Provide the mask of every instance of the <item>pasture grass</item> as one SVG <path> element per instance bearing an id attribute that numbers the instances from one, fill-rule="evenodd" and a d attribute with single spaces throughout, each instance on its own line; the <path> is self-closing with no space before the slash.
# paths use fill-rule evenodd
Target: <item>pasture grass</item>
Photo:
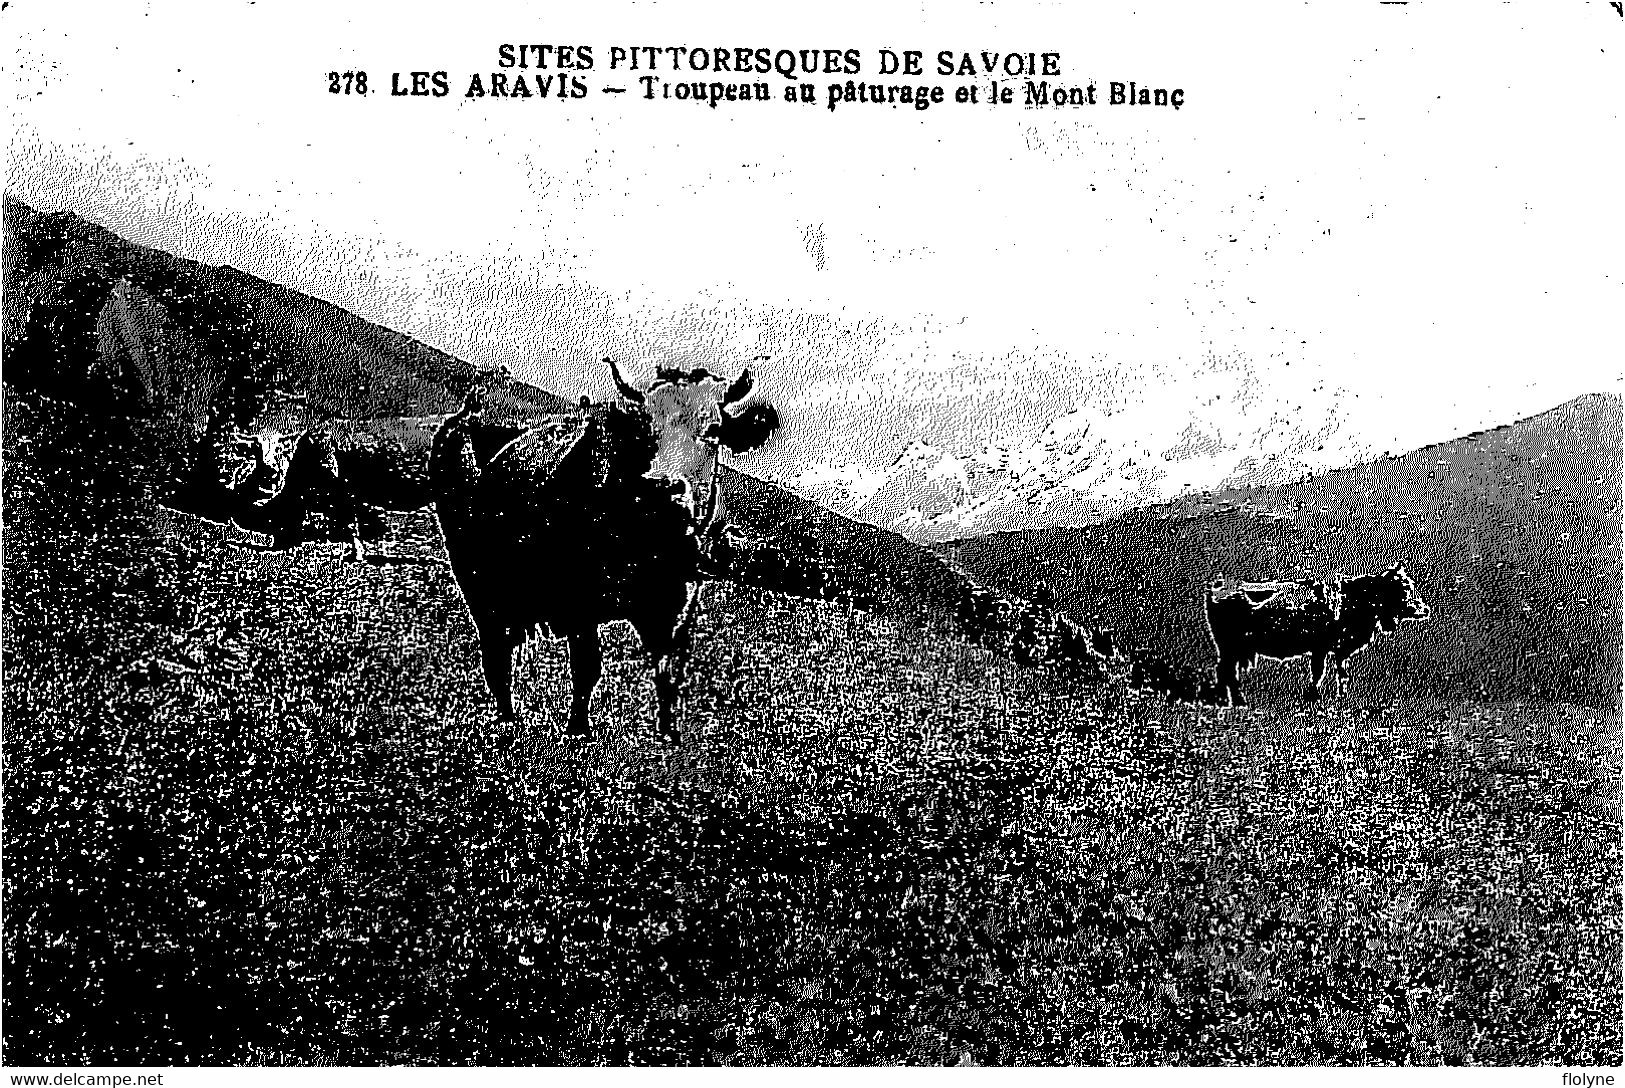
<path id="1" fill-rule="evenodd" d="M 466 613 L 443 566 L 343 564 L 335 551 L 244 552 L 219 527 L 157 510 L 116 479 L 69 486 L 52 457 L 18 458 L 5 470 L 4 821 L 4 1059 L 8 1064 L 331 1063 L 1618 1064 L 1621 1059 L 1619 716 L 1559 704 L 1345 703 L 1232 711 L 1167 707 L 1110 685 L 1073 687 L 923 631 L 758 591 L 712 585 L 689 681 L 681 746 L 654 738 L 652 683 L 629 633 L 613 629 L 590 743 L 560 736 L 567 681 L 561 645 L 528 646 L 519 671 L 523 725 L 494 726 Z M 434 536 L 417 522 L 394 545 L 428 554 Z"/>

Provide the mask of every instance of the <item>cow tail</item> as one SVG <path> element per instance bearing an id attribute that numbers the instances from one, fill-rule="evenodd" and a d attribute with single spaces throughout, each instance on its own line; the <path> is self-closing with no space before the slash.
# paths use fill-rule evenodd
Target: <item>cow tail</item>
<path id="1" fill-rule="evenodd" d="M 1223 586 L 1222 578 L 1216 576 L 1212 582 L 1201 590 L 1200 594 L 1203 614 L 1209 631 L 1210 639 L 1217 653 L 1222 657 L 1223 651 L 1220 645 L 1219 628 L 1215 621 L 1215 615 L 1218 596 Z"/>

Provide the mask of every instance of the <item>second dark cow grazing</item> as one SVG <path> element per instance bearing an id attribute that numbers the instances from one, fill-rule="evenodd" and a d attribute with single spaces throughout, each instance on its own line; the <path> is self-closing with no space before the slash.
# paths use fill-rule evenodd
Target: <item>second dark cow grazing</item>
<path id="1" fill-rule="evenodd" d="M 358 421 L 332 421 L 318 428 L 288 433 L 266 432 L 236 437 L 241 467 L 230 482 L 226 513 L 238 526 L 270 536 L 272 548 L 292 547 L 311 540 L 337 540 L 345 543 L 352 558 L 365 554 L 364 540 L 384 535 L 381 510 L 416 510 L 430 502 L 424 464 L 430 436 L 424 420 L 381 419 Z"/>
<path id="2" fill-rule="evenodd" d="M 532 631 L 567 640 L 572 678 L 568 729 L 587 733 L 590 700 L 602 672 L 599 625 L 619 619 L 631 623 L 654 665 L 659 730 L 675 740 L 679 690 L 695 617 L 703 550 L 721 527 L 716 475 L 719 445 L 741 453 L 762 445 L 777 427 L 778 417 L 768 404 L 743 405 L 754 384 L 748 369 L 730 384 L 703 370 L 662 370 L 645 390 L 631 386 L 610 363 L 623 404 L 512 425 L 484 419 L 476 399 L 444 423 L 433 439 L 428 475 L 451 566 L 479 635 L 484 676 L 503 719 L 515 718 L 511 684 L 512 654 Z"/>
<path id="3" fill-rule="evenodd" d="M 1401 562 L 1383 572 L 1330 582 L 1314 581 L 1250 583 L 1216 580 L 1206 593 L 1206 616 L 1217 655 L 1215 677 L 1221 700 L 1238 707 L 1246 704 L 1239 680 L 1239 669 L 1251 667 L 1260 656 L 1281 660 L 1309 656 L 1312 670 L 1311 698 L 1319 698 L 1330 665 L 1334 694 L 1348 678 L 1347 660 L 1370 644 L 1379 630 L 1393 632 L 1402 621 L 1428 619 L 1429 611 Z"/>

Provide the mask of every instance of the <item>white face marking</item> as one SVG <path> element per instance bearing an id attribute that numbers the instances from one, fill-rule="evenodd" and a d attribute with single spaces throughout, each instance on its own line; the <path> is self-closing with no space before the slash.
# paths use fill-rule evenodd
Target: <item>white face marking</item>
<path id="1" fill-rule="evenodd" d="M 722 388 L 718 381 L 708 380 L 700 382 L 658 382 L 647 391 L 644 403 L 651 420 L 657 444 L 657 451 L 647 475 L 686 484 L 681 500 L 696 521 L 706 516 L 710 508 L 715 482 L 716 451 L 722 418 L 721 400 Z"/>

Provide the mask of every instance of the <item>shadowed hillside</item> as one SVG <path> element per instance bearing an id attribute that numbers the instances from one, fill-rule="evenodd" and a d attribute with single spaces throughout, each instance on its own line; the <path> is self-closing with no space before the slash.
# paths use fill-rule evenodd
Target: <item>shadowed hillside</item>
<path id="1" fill-rule="evenodd" d="M 1374 697 L 1402 694 L 1497 700 L 1535 697 L 1617 706 L 1620 676 L 1621 406 L 1617 396 L 1585 396 L 1529 420 L 1285 486 L 1226 491 L 1140 511 L 1097 526 L 1000 534 L 947 544 L 943 550 L 971 576 L 1014 593 L 1027 593 L 1043 584 L 1076 620 L 1114 625 L 1126 640 L 1188 665 L 1210 667 L 1213 657 L 1201 605 L 1202 588 L 1219 572 L 1252 579 L 1366 573 L 1403 559 L 1433 611 L 1433 619 L 1384 638 L 1352 664 L 1357 693 Z M 1308 672 L 1300 661 L 1275 694 L 1301 691 Z"/>
<path id="2" fill-rule="evenodd" d="M 9 197 L 5 202 L 5 381 L 14 388 L 77 401 L 116 406 L 128 414 L 200 421 L 210 407 L 225 407 L 240 422 L 295 402 L 310 419 L 441 414 L 455 410 L 476 373 L 473 366 L 317 299 L 228 267 L 212 267 L 131 243 L 68 212 L 43 214 Z M 564 403 L 552 395 L 515 382 L 511 394 L 514 410 L 555 411 Z"/>

